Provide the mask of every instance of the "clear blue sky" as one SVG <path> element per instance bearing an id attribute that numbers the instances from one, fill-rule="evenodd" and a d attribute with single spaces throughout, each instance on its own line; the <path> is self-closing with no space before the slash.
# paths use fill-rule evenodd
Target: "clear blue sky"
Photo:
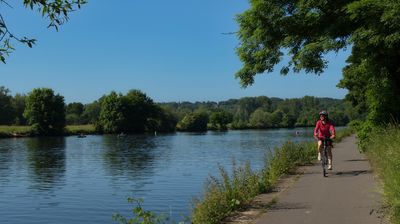
<path id="1" fill-rule="evenodd" d="M 48 22 L 37 13 L 24 9 L 19 5 L 14 5 L 14 9 L 9 9 L 2 5 L 0 9 L 13 32 L 19 36 L 26 36 L 38 39 L 37 45 L 31 49 L 16 43 L 16 51 L 9 56 L 6 65 L 0 64 L 0 84 L 10 89 L 13 93 L 26 93 L 37 87 L 49 87 L 64 96 L 67 103 L 76 102 L 90 103 L 113 90 L 124 93 L 131 89 L 140 89 L 157 102 L 176 101 L 218 101 L 247 96 L 265 95 L 270 97 L 293 98 L 307 95 L 324 97 L 343 98 L 347 91 L 335 87 L 341 77 L 341 69 L 345 64 L 346 52 L 329 55 L 330 66 L 322 76 L 299 73 L 281 77 L 277 72 L 258 76 L 254 85 L 245 89 L 241 88 L 238 80 L 234 78 L 234 74 L 242 65 L 234 51 L 239 42 L 235 35 L 223 35 L 222 33 L 238 31 L 238 26 L 235 21 L 235 15 L 248 8 L 248 0 L 206 0 L 198 1 L 176 0 L 151 0 L 141 1 L 121 0 L 117 1 L 91 0 L 82 9 L 70 15 L 70 21 L 60 28 L 59 33 L 52 29 L 47 29 Z"/>

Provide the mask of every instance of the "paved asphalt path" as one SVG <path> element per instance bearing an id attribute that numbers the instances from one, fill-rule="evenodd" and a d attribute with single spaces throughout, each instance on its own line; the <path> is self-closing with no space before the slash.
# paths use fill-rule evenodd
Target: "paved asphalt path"
<path id="1" fill-rule="evenodd" d="M 369 162 L 357 150 L 355 137 L 352 136 L 345 139 L 340 143 L 336 144 L 333 150 L 333 170 L 328 172 L 328 177 L 323 178 L 321 165 L 319 164 L 309 167 L 295 184 L 278 197 L 278 202 L 274 205 L 256 221 L 256 224 L 286 224 L 295 223 L 342 224 L 369 224 L 386 223 L 382 216 L 380 188 L 372 172 Z"/>

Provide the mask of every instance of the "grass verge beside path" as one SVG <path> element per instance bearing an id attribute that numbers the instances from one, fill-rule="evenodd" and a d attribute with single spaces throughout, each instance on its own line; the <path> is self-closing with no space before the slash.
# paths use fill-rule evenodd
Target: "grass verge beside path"
<path id="1" fill-rule="evenodd" d="M 271 191 L 281 177 L 286 174 L 289 174 L 295 170 L 297 166 L 310 163 L 316 159 L 316 142 L 303 142 L 299 143 L 287 142 L 282 146 L 269 153 L 266 157 L 264 168 L 259 172 L 251 171 L 249 163 L 238 167 L 233 163 L 232 175 L 228 175 L 228 172 L 221 167 L 220 170 L 221 178 L 210 177 L 206 183 L 203 198 L 195 200 L 192 212 L 192 222 L 195 224 L 218 224 L 225 218 L 231 215 L 235 212 L 249 204 L 254 198 L 257 195 Z M 354 133 L 349 129 L 345 129 L 338 132 L 336 138 L 336 142 Z"/>
<path id="2" fill-rule="evenodd" d="M 366 154 L 371 161 L 373 166 L 377 171 L 384 185 L 384 194 L 386 203 L 388 208 L 388 212 L 391 222 L 395 224 L 400 224 L 400 125 L 391 125 L 385 128 L 378 128 L 369 133 L 369 137 L 364 143 Z"/>

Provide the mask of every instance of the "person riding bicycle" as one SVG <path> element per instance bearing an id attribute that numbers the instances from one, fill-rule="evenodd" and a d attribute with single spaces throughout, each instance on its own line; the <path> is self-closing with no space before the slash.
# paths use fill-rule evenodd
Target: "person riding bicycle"
<path id="1" fill-rule="evenodd" d="M 321 153 L 323 149 L 323 147 L 322 140 L 326 138 L 333 139 L 335 138 L 335 129 L 333 124 L 329 121 L 328 114 L 326 111 L 322 111 L 319 113 L 320 117 L 316 124 L 314 131 L 314 138 L 319 141 L 318 142 L 318 146 L 317 150 L 318 154 L 318 159 L 320 162 L 321 158 Z M 327 153 L 328 159 L 328 169 L 331 170 L 332 168 L 332 141 L 329 141 Z"/>

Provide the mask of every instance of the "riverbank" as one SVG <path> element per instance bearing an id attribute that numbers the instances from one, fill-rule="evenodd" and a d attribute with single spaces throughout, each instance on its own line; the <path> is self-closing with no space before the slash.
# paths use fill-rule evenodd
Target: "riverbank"
<path id="1" fill-rule="evenodd" d="M 300 143 L 286 142 L 283 146 L 268 153 L 262 171 L 256 172 L 251 170 L 249 164 L 237 167 L 234 163 L 230 176 L 224 168 L 220 168 L 220 177 L 210 177 L 206 184 L 203 198 L 195 201 L 192 213 L 192 222 L 195 224 L 218 224 L 227 217 L 232 215 L 236 212 L 248 206 L 254 198 L 258 195 L 272 191 L 282 176 L 295 172 L 296 168 L 301 165 L 310 164 L 316 159 L 316 148 L 315 142 L 304 142 Z M 343 138 L 352 134 L 351 129 L 346 129 L 337 133 L 336 142 L 340 142 Z"/>
<path id="2" fill-rule="evenodd" d="M 386 206 L 386 213 L 393 224 L 400 224 L 400 125 L 390 125 L 384 128 L 373 128 L 369 134 L 363 145 L 365 149 L 366 154 L 372 163 L 372 165 L 377 172 L 384 185 L 384 193 Z"/>
<path id="3" fill-rule="evenodd" d="M 32 131 L 31 126 L 14 126 L 0 125 L 0 138 L 4 138 L 27 137 L 32 137 L 36 136 Z M 65 128 L 64 136 L 76 135 L 80 135 L 82 134 L 87 135 L 102 134 L 98 132 L 93 124 L 87 124 L 85 125 L 67 125 Z M 220 130 L 210 128 L 206 131 L 219 131 L 223 132 L 233 130 L 231 131 L 238 130 L 273 130 L 285 128 L 286 127 L 272 127 L 270 128 L 261 129 L 257 128 L 236 129 Z M 298 131 L 293 133 L 295 135 L 300 135 L 305 134 Z M 292 129 L 299 128 L 308 128 L 308 126 L 297 127 Z M 175 131 L 178 132 L 187 132 L 185 131 Z M 154 134 L 153 132 L 149 134 Z"/>
<path id="4" fill-rule="evenodd" d="M 32 137 L 36 135 L 34 135 L 30 126 L 12 126 L 0 125 L 0 138 L 4 138 L 25 137 Z M 88 134 L 97 134 L 94 125 L 89 124 L 87 125 L 68 125 L 66 126 L 64 135 L 67 136 L 71 135 Z"/>

